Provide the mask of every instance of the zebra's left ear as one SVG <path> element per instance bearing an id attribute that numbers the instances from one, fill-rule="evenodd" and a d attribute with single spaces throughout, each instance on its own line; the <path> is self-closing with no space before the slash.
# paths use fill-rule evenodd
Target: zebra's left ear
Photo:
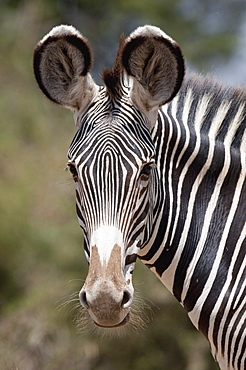
<path id="1" fill-rule="evenodd" d="M 153 123 L 153 114 L 156 118 L 157 111 L 160 106 L 172 100 L 179 90 L 183 80 L 185 68 L 182 52 L 178 44 L 157 27 L 149 26 L 140 27 L 135 31 L 126 39 L 126 43 L 122 51 L 122 62 L 127 74 L 133 77 L 133 84 L 131 92 L 131 97 L 133 101 L 140 109 L 144 109 L 146 113 Z"/>

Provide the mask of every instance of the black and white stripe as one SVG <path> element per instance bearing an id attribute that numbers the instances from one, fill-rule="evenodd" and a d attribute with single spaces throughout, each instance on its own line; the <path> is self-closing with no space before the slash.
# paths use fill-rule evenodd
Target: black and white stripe
<path id="1" fill-rule="evenodd" d="M 157 275 L 187 310 L 193 323 L 209 340 L 213 354 L 224 369 L 245 369 L 246 337 L 246 227 L 245 221 L 246 207 L 246 184 L 245 180 L 246 168 L 246 114 L 245 95 L 241 90 L 223 89 L 211 80 L 197 77 L 192 77 L 185 82 L 180 94 L 174 100 L 159 111 L 158 123 L 151 134 L 156 144 L 156 158 L 159 175 L 162 180 L 162 188 L 158 195 L 161 206 L 154 215 L 155 223 L 152 237 L 147 245 L 140 251 L 140 257 Z"/>
<path id="2" fill-rule="evenodd" d="M 245 201 L 246 187 L 245 178 L 246 168 L 245 97 L 242 92 L 229 89 L 223 89 L 211 80 L 193 76 L 184 83 L 181 91 L 174 99 L 159 110 L 157 123 L 151 133 L 154 148 L 143 118 L 139 112 L 123 101 L 111 100 L 103 89 L 100 97 L 82 118 L 86 123 L 82 122 L 69 151 L 69 162 L 75 164 L 84 185 L 77 187 L 77 210 L 80 224 L 85 231 L 85 238 L 89 241 L 92 231 L 102 224 L 114 225 L 122 231 L 125 238 L 124 242 L 130 249 L 131 243 L 143 231 L 142 214 L 149 211 L 150 203 L 147 197 L 139 198 L 139 188 L 136 183 L 138 177 L 134 176 L 141 163 L 149 163 L 155 154 L 156 167 L 152 171 L 152 180 L 148 185 L 152 208 L 145 226 L 145 235 L 139 257 L 163 282 L 187 310 L 191 321 L 209 340 L 213 355 L 224 369 L 243 369 L 245 365 L 246 327 L 246 293 L 245 281 L 246 275 L 246 248 Z M 129 224 L 137 201 L 141 202 L 134 216 L 134 222 Z M 126 260 L 131 261 L 131 257 L 127 253 Z M 89 259 L 89 249 L 85 250 Z"/>
<path id="3" fill-rule="evenodd" d="M 147 214 L 149 207 L 148 198 L 142 195 L 149 190 L 149 182 L 142 179 L 144 166 L 152 163 L 154 155 L 154 146 L 149 132 L 145 125 L 145 121 L 141 114 L 122 99 L 111 99 L 103 88 L 97 101 L 94 102 L 79 124 L 80 128 L 75 136 L 68 153 L 69 160 L 68 165 L 76 168 L 80 180 L 76 181 L 76 203 L 79 222 L 85 233 L 86 245 L 86 253 L 89 260 L 90 251 L 87 246 L 93 232 L 102 225 L 114 226 L 123 232 L 124 242 L 128 247 L 129 251 L 126 256 L 126 260 L 131 261 L 130 253 L 132 241 L 137 239 L 144 229 L 144 221 L 143 214 Z"/>

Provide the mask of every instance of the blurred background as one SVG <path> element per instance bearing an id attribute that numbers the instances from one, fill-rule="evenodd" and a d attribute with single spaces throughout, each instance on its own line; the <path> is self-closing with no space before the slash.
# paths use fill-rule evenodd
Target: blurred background
<path id="1" fill-rule="evenodd" d="M 83 252 L 83 236 L 76 220 L 74 190 L 70 175 L 64 171 L 66 164 L 66 153 L 75 131 L 71 113 L 48 102 L 40 93 L 34 79 L 32 69 L 32 55 L 34 46 L 52 27 L 61 23 L 74 24 L 90 41 L 95 55 L 94 78 L 99 84 L 101 70 L 112 65 L 121 32 L 127 35 L 138 26 L 148 24 L 159 26 L 179 42 L 183 49 L 188 68 L 203 73 L 212 73 L 225 84 L 240 84 L 246 86 L 246 0 L 56 0 L 0 0 L 0 213 L 0 369 L 23 370 L 127 370 L 209 370 L 218 369 L 210 354 L 206 340 L 193 327 L 182 308 L 151 272 L 139 262 L 134 275 L 134 283 L 138 295 L 147 303 L 146 313 L 149 319 L 145 329 L 118 337 L 101 337 L 76 325 L 77 301 L 73 294 L 78 292 L 86 276 L 87 266 Z"/>

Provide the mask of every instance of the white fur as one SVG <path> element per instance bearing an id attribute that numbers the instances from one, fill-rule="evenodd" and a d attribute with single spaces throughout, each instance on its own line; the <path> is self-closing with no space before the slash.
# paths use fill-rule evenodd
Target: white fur
<path id="1" fill-rule="evenodd" d="M 133 38 L 136 38 L 140 36 L 155 37 L 162 37 L 168 40 L 172 43 L 175 43 L 174 40 L 159 28 L 155 26 L 147 25 L 139 27 L 134 31 L 133 31 L 127 39 L 127 41 L 128 41 Z"/>
<path id="2" fill-rule="evenodd" d="M 67 35 L 72 35 L 76 36 L 80 38 L 82 37 L 80 33 L 75 27 L 66 25 L 61 25 L 54 27 L 48 34 L 44 36 L 42 40 L 40 42 L 42 43 L 46 41 L 49 37 L 61 37 Z"/>
<path id="3" fill-rule="evenodd" d="M 110 226 L 105 225 L 101 226 L 92 233 L 91 240 L 91 246 L 95 246 L 94 245 L 98 248 L 98 252 L 100 257 L 101 264 L 103 265 L 107 264 L 110 258 L 113 247 L 117 244 L 121 249 L 122 252 L 124 252 L 123 244 L 123 236 L 119 229 L 114 226 Z"/>

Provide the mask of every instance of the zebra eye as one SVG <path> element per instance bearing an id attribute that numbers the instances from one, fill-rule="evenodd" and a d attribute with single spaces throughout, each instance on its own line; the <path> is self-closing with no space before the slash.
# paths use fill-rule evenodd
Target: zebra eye
<path id="1" fill-rule="evenodd" d="M 75 181 L 76 180 L 77 180 L 78 175 L 76 167 L 74 163 L 68 163 L 68 166 L 67 167 L 72 175 Z"/>
<path id="2" fill-rule="evenodd" d="M 148 163 L 144 165 L 141 171 L 141 176 L 143 179 L 144 180 L 148 180 L 149 177 L 152 169 L 155 165 L 154 163 Z"/>

